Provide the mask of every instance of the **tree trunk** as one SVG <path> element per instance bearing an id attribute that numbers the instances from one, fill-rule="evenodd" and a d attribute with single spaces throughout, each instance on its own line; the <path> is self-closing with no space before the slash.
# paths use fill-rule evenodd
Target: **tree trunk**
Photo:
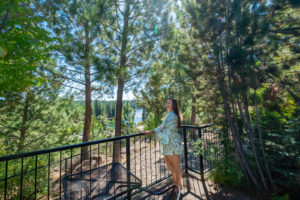
<path id="1" fill-rule="evenodd" d="M 241 118 L 243 125 L 246 129 L 246 133 L 247 131 L 249 141 L 256 165 L 259 175 L 260 178 L 265 191 L 268 191 L 268 189 L 265 177 L 258 157 L 254 140 L 253 130 L 250 123 L 250 119 L 248 111 L 248 106 L 245 94 L 243 94 L 243 106 L 245 113 L 244 113 L 242 109 L 241 103 L 238 99 L 238 105 Z M 244 93 L 243 91 L 242 93 Z M 238 96 L 237 98 L 239 98 Z"/>
<path id="2" fill-rule="evenodd" d="M 122 101 L 124 84 L 124 80 L 121 78 L 119 78 L 118 81 L 117 97 L 116 108 L 115 127 L 115 136 L 121 136 L 122 124 Z M 120 151 L 121 153 L 120 145 L 120 141 L 116 141 L 114 142 L 113 157 L 113 162 L 120 162 L 121 160 L 121 156 Z"/>
<path id="3" fill-rule="evenodd" d="M 264 143 L 263 142 L 261 130 L 260 125 L 260 115 L 257 106 L 256 93 L 256 89 L 254 90 L 255 104 L 255 109 L 257 120 L 257 128 L 259 136 L 259 141 L 260 147 L 262 154 L 262 158 L 268 177 L 271 184 L 271 191 L 274 192 L 274 184 L 273 179 L 270 172 L 269 166 L 266 159 Z"/>
<path id="4" fill-rule="evenodd" d="M 224 66 L 222 71 L 221 64 L 221 63 L 224 63 L 219 60 L 223 58 L 222 51 L 222 45 L 220 41 L 221 49 L 220 47 L 221 56 L 220 56 L 216 58 L 218 63 L 217 66 L 217 75 L 218 83 L 221 94 L 223 100 L 223 104 L 225 113 L 226 120 L 231 131 L 235 146 L 238 157 L 241 165 L 245 174 L 248 178 L 256 187 L 259 191 L 261 190 L 260 185 L 255 176 L 250 166 L 245 153 L 243 149 L 241 139 L 239 135 L 238 134 L 237 129 L 234 124 L 234 122 L 232 116 L 230 105 L 229 106 L 227 91 L 226 86 L 224 82 L 224 76 L 225 78 L 224 71 L 225 73 Z"/>
<path id="5" fill-rule="evenodd" d="M 90 70 L 89 50 L 90 46 L 89 35 L 89 30 L 88 23 L 87 21 L 84 25 L 85 37 L 84 56 L 85 54 L 85 67 L 84 65 L 85 71 L 85 117 L 84 126 L 83 137 L 82 142 L 85 142 L 89 141 L 90 137 L 91 121 L 92 112 L 91 99 L 91 80 L 90 75 L 91 77 Z M 84 146 L 81 150 L 82 156 L 82 160 L 85 160 L 89 158 L 88 146 Z"/>
<path id="6" fill-rule="evenodd" d="M 120 57 L 120 65 L 119 67 L 120 71 L 119 71 L 117 95 L 116 111 L 115 126 L 115 136 L 119 136 L 121 135 L 122 125 L 122 102 L 124 86 L 125 81 L 126 65 L 126 52 L 128 36 L 128 26 L 129 18 L 130 4 L 130 0 L 126 0 L 126 4 L 124 17 L 124 21 L 122 35 L 122 43 Z M 113 144 L 113 162 L 120 162 L 121 160 L 121 156 L 120 141 L 115 141 Z"/>
<path id="7" fill-rule="evenodd" d="M 191 116 L 191 125 L 195 125 L 196 121 L 196 98 L 194 95 L 192 98 Z"/>
<path id="8" fill-rule="evenodd" d="M 191 116 L 191 125 L 195 125 L 196 121 L 196 98 L 194 95 L 192 98 Z M 195 136 L 195 129 L 191 129 L 191 138 L 193 138 L 194 140 Z"/>
<path id="9" fill-rule="evenodd" d="M 256 186 L 259 191 L 260 189 L 260 185 L 258 182 L 251 169 L 247 159 L 241 143 L 241 139 L 238 134 L 237 130 L 233 122 L 233 120 L 231 116 L 230 106 L 229 106 L 226 94 L 224 87 L 224 83 L 221 83 L 224 81 L 219 80 L 219 84 L 223 100 L 223 103 L 225 114 L 226 119 L 228 123 L 228 125 L 232 133 L 232 137 L 233 137 L 237 154 L 242 167 L 245 173 L 245 174 L 253 184 L 254 185 Z"/>
<path id="10" fill-rule="evenodd" d="M 25 137 L 27 128 L 26 124 L 28 119 L 29 100 L 29 92 L 27 92 L 26 96 L 25 103 L 23 111 L 23 119 L 22 126 L 20 132 L 20 138 L 17 151 L 18 152 L 22 151 L 24 147 Z"/>

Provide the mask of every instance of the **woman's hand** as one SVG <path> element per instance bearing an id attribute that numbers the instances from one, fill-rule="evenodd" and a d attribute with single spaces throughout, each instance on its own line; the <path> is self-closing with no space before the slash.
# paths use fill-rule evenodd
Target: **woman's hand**
<path id="1" fill-rule="evenodd" d="M 154 133 L 154 131 L 152 130 L 150 131 L 142 131 L 141 133 L 145 135 L 149 135 Z"/>

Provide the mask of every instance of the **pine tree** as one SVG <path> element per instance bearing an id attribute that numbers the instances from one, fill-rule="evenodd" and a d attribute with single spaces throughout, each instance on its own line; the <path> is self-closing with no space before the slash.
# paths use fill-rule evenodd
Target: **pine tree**
<path id="1" fill-rule="evenodd" d="M 32 86 L 37 85 L 43 81 L 40 77 L 35 76 L 34 72 L 36 72 L 40 61 L 48 59 L 48 53 L 52 46 L 48 43 L 51 41 L 50 34 L 45 28 L 40 25 L 43 21 L 43 20 L 35 11 L 31 9 L 30 4 L 31 1 L 23 0 L 15 0 L 13 1 L 1 1 L 0 4 L 0 79 L 0 96 L 5 95 L 6 92 L 21 92 Z"/>
<path id="2" fill-rule="evenodd" d="M 1 102 L 1 109 L 0 116 L 1 120 L 0 129 L 4 137 L 4 148 L 7 153 L 11 154 L 13 153 L 53 147 L 59 145 L 64 145 L 76 142 L 76 137 L 71 137 L 79 133 L 81 128 L 80 124 L 74 124 L 74 120 L 79 120 L 81 116 L 80 110 L 71 106 L 72 97 L 66 96 L 64 99 L 59 97 L 62 87 L 61 80 L 48 80 L 39 86 L 33 86 L 22 92 L 8 92 Z M 56 66 L 55 63 L 48 62 L 40 66 L 38 73 L 41 78 L 46 78 L 49 73 L 46 68 L 52 68 L 53 71 Z"/>
<path id="3" fill-rule="evenodd" d="M 265 42 L 265 27 L 268 27 L 269 22 L 266 18 L 258 17 L 263 15 L 267 10 L 264 3 L 256 1 L 249 2 L 247 1 L 238 0 L 234 1 L 219 2 L 207 1 L 198 1 L 194 2 L 190 1 L 187 4 L 187 9 L 189 13 L 192 26 L 198 31 L 194 33 L 194 37 L 199 39 L 208 52 L 209 64 L 204 67 L 210 67 L 217 72 L 217 79 L 219 88 L 223 101 L 224 110 L 227 122 L 233 137 L 237 155 L 243 170 L 248 178 L 262 194 L 268 194 L 272 188 L 273 179 L 270 175 L 264 155 L 260 156 L 260 151 L 255 143 L 254 132 L 251 122 L 249 111 L 249 103 L 248 94 L 249 90 L 252 86 L 252 82 L 255 71 L 255 64 L 259 58 L 261 50 L 260 44 Z M 252 155 L 251 155 L 255 162 L 255 168 L 250 167 L 248 156 L 242 146 L 242 137 L 241 133 L 246 135 Z M 242 130 L 236 125 L 238 114 L 243 124 Z"/>
<path id="4" fill-rule="evenodd" d="M 155 1 L 141 0 L 143 1 L 129 0 L 121 1 L 115 0 L 113 2 L 115 6 L 113 8 L 111 22 L 107 21 L 102 25 L 105 27 L 106 35 L 103 39 L 102 52 L 105 52 L 110 58 L 108 62 L 113 69 L 113 76 L 116 78 L 108 78 L 111 80 L 117 85 L 117 96 L 115 122 L 115 136 L 120 136 L 122 128 L 122 106 L 123 92 L 136 84 L 136 77 L 142 73 L 146 61 L 150 55 L 156 40 L 158 40 L 164 32 L 161 27 L 168 23 L 168 10 L 166 6 L 169 2 L 159 0 Z M 118 140 L 114 144 L 114 149 L 113 158 L 115 162 L 120 162 L 120 145 Z M 160 33 L 155 35 L 154 33 L 155 25 L 159 25 L 158 28 Z"/>
<path id="5" fill-rule="evenodd" d="M 95 70 L 96 67 L 100 68 L 105 67 L 103 55 L 98 52 L 98 46 L 101 40 L 101 35 L 103 28 L 100 23 L 109 17 L 109 11 L 111 7 L 111 2 L 103 0 L 89 1 L 70 1 L 65 0 L 61 1 L 40 1 L 37 6 L 40 7 L 47 19 L 48 25 L 58 39 L 56 40 L 59 45 L 56 50 L 54 55 L 59 57 L 63 60 L 59 63 L 61 68 L 60 73 L 56 73 L 55 75 L 65 78 L 68 86 L 84 93 L 85 101 L 85 112 L 83 137 L 82 141 L 85 142 L 90 140 L 90 132 L 92 117 L 92 102 L 91 97 L 93 92 L 102 93 L 106 92 L 103 88 L 107 85 L 103 82 L 102 75 Z M 82 152 L 83 160 L 88 157 L 87 147 L 83 147 Z"/>

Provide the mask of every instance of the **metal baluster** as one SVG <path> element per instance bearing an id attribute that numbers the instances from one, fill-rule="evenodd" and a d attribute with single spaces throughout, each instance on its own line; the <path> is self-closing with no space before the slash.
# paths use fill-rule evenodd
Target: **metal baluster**
<path id="1" fill-rule="evenodd" d="M 62 151 L 60 151 L 60 176 L 59 189 L 59 199 L 61 199 L 61 163 L 62 159 L 61 161 L 62 155 Z"/>
<path id="2" fill-rule="evenodd" d="M 107 164 L 107 156 L 108 150 L 107 152 L 108 146 L 108 142 L 106 142 L 106 166 Z"/>
<path id="3" fill-rule="evenodd" d="M 154 136 L 154 144 L 155 148 L 154 146 L 155 152 L 155 169 L 156 181 L 157 179 L 157 172 L 156 174 L 157 171 L 157 167 L 156 162 L 157 164 L 156 160 L 157 162 L 156 156 L 156 152 L 157 148 L 156 143 L 156 139 Z"/>
<path id="4" fill-rule="evenodd" d="M 81 174 L 82 172 L 82 160 L 83 162 L 82 158 L 82 154 L 83 156 L 82 150 L 80 154 L 81 167 Z"/>
<path id="5" fill-rule="evenodd" d="M 130 187 L 130 172 L 129 174 L 130 168 L 130 138 L 128 137 L 126 137 L 126 161 L 127 175 L 127 179 L 128 187 Z M 128 199 L 130 200 L 131 198 L 131 192 L 129 189 L 127 196 Z"/>
<path id="6" fill-rule="evenodd" d="M 196 168 L 196 161 L 194 153 L 193 152 L 192 154 L 193 150 L 190 154 L 191 159 L 192 157 L 191 162 L 191 168 L 194 169 Z M 193 148 L 193 147 L 192 143 L 196 141 L 196 133 L 194 137 L 191 137 L 191 130 L 195 128 L 190 128 L 188 129 L 190 134 L 190 139 L 189 137 L 190 141 L 190 147 Z M 192 166 L 195 165 L 195 167 Z M 193 138 L 193 142 L 192 140 Z"/>
<path id="7" fill-rule="evenodd" d="M 80 154 L 81 168 L 81 174 L 82 172 L 82 160 L 83 162 L 82 157 L 82 146 L 80 149 Z M 82 186 L 80 190 L 80 194 L 81 200 L 83 197 L 82 198 L 83 191 Z"/>
<path id="8" fill-rule="evenodd" d="M 136 174 L 136 143 L 135 145 L 136 142 L 135 137 L 136 139 L 136 135 L 133 139 L 134 139 L 134 151 L 135 165 L 135 176 Z"/>
<path id="9" fill-rule="evenodd" d="M 7 180 L 8 166 L 8 162 L 6 159 L 5 170 L 5 185 L 4 198 L 6 200 L 7 190 Z"/>
<path id="10" fill-rule="evenodd" d="M 35 199 L 36 199 L 37 187 L 37 161 L 38 155 L 36 155 L 35 164 L 35 185 L 34 189 L 35 187 L 34 191 L 35 195 Z"/>
<path id="11" fill-rule="evenodd" d="M 164 177 L 166 177 L 166 164 L 164 160 Z"/>
<path id="12" fill-rule="evenodd" d="M 73 153 L 73 149 L 71 149 L 71 167 L 70 174 L 72 175 L 73 168 L 72 167 L 72 161 Z"/>
<path id="13" fill-rule="evenodd" d="M 183 131 L 184 143 L 184 152 L 185 166 L 185 172 L 188 173 L 188 161 L 187 146 L 187 142 L 186 131 L 186 127 L 183 127 Z"/>
<path id="14" fill-rule="evenodd" d="M 140 154 L 140 177 L 142 180 L 142 172 L 141 165 L 142 167 L 141 162 L 141 146 L 142 136 L 140 136 L 140 141 L 139 139 L 140 143 L 140 152 L 139 150 Z"/>
<path id="15" fill-rule="evenodd" d="M 145 145 L 144 143 L 145 147 L 145 168 L 146 172 L 145 170 L 146 178 L 146 186 L 148 181 L 147 180 L 147 170 L 146 166 L 147 168 L 146 162 L 147 160 L 146 151 L 147 153 L 146 148 L 146 136 L 144 137 L 145 139 Z"/>
<path id="16" fill-rule="evenodd" d="M 200 157 L 200 170 L 202 178 L 204 175 L 203 171 L 204 173 L 203 159 L 203 154 L 201 154 Z M 201 128 L 198 129 L 199 139 L 201 139 L 203 142 L 202 137 Z"/>
<path id="17" fill-rule="evenodd" d="M 150 182 L 152 182 L 152 155 L 151 157 L 152 151 L 152 143 L 151 145 L 152 141 L 152 135 L 150 135 L 150 175 L 151 179 L 150 177 Z"/>
<path id="18" fill-rule="evenodd" d="M 215 149 L 216 141 L 214 136 L 211 130 L 211 136 L 213 143 L 212 141 L 213 145 L 213 149 Z M 215 154 L 214 151 L 211 151 L 211 153 L 213 157 L 214 158 L 215 158 Z M 211 167 L 212 165 L 212 158 L 211 160 Z"/>
<path id="19" fill-rule="evenodd" d="M 48 191 L 47 190 L 48 200 L 50 199 L 50 151 L 48 154 L 48 184 L 47 189 Z"/>
<path id="20" fill-rule="evenodd" d="M 91 145 L 89 146 L 90 154 L 90 180 L 91 180 L 91 172 L 92 174 L 91 167 L 92 158 L 91 155 L 92 157 L 91 153 L 92 155 Z M 91 185 L 91 181 L 90 182 L 89 180 L 90 185 L 90 189 L 89 187 L 90 191 L 92 190 Z M 89 193 L 89 197 L 91 198 L 91 193 Z"/>
<path id="21" fill-rule="evenodd" d="M 97 158 L 98 162 L 97 166 L 99 167 L 100 161 L 100 147 L 98 142 L 98 160 Z"/>
<path id="22" fill-rule="evenodd" d="M 107 166 L 107 161 L 108 147 L 108 143 L 106 143 L 106 164 Z M 107 190 L 106 188 L 107 191 L 109 187 L 107 184 L 106 186 Z M 105 170 L 106 168 L 106 172 L 107 174 L 107 170 L 108 170 L 106 166 Z M 109 148 L 110 148 L 110 147 L 109 146 Z"/>
<path id="23" fill-rule="evenodd" d="M 163 165 L 159 164 L 159 168 L 160 176 L 160 180 L 162 177 L 161 173 L 162 169 L 161 171 L 162 167 L 162 166 Z M 158 142 L 156 142 L 160 144 L 159 145 L 161 144 Z"/>
<path id="24" fill-rule="evenodd" d="M 22 193 L 23 191 L 22 192 L 23 186 L 23 158 L 22 156 L 21 163 L 21 176 L 20 191 L 20 199 L 23 199 Z"/>
<path id="25" fill-rule="evenodd" d="M 189 143 L 189 147 L 192 148 L 193 148 L 192 142 L 194 141 L 195 141 L 196 135 L 196 133 L 192 138 L 191 135 L 191 130 L 194 128 L 187 128 L 188 132 L 189 131 L 190 134 L 189 141 L 190 139 Z M 194 169 L 193 166 L 195 159 L 194 155 L 195 154 L 191 153 L 187 156 L 190 156 L 191 160 L 190 161 L 190 166 L 191 164 L 190 168 L 193 169 Z M 192 140 L 193 138 L 193 141 Z"/>

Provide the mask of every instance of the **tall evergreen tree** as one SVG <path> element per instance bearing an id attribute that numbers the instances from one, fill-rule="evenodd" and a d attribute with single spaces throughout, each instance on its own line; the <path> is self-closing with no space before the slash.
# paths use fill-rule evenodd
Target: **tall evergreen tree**
<path id="1" fill-rule="evenodd" d="M 205 66 L 216 70 L 219 89 L 223 100 L 224 110 L 227 122 L 232 134 L 237 154 L 242 167 L 246 175 L 259 191 L 264 191 L 260 194 L 268 194 L 273 187 L 273 180 L 270 174 L 268 165 L 263 154 L 260 159 L 260 151 L 257 147 L 254 136 L 254 130 L 251 124 L 248 99 L 247 94 L 252 85 L 253 76 L 255 73 L 255 63 L 260 57 L 261 48 L 260 44 L 264 42 L 266 32 L 269 23 L 267 18 L 258 17 L 267 12 L 265 2 L 236 0 L 236 1 L 217 2 L 205 1 L 187 2 L 187 8 L 192 25 L 197 30 L 194 37 L 199 39 L 202 45 L 206 47 L 206 50 L 210 59 L 210 65 Z M 239 133 L 245 133 L 248 141 L 255 164 L 255 168 L 252 168 L 246 153 L 242 146 L 242 137 Z M 236 124 L 238 114 L 243 124 L 243 130 Z"/>
<path id="2" fill-rule="evenodd" d="M 110 22 L 106 21 L 104 25 L 106 32 L 106 36 L 103 40 L 103 52 L 105 52 L 109 55 L 113 55 L 110 59 L 110 63 L 114 70 L 115 82 L 117 86 L 117 96 L 115 122 L 115 136 L 120 136 L 122 128 L 122 106 L 123 92 L 131 86 L 135 84 L 136 78 L 143 70 L 144 65 L 147 65 L 147 60 L 151 54 L 155 41 L 159 39 L 163 34 L 164 32 L 162 27 L 168 23 L 168 8 L 165 6 L 168 5 L 168 1 L 155 0 L 155 1 L 144 0 L 140 1 L 132 0 L 128 0 L 122 1 L 114 0 L 114 10 L 112 13 L 113 17 Z M 119 162 L 121 158 L 120 155 L 120 145 L 117 140 L 114 144 L 114 151 L 113 155 L 114 161 Z M 159 33 L 154 34 L 155 27 L 159 29 Z"/>
<path id="3" fill-rule="evenodd" d="M 62 87 L 61 80 L 49 80 L 49 79 L 39 86 L 35 86 L 29 87 L 25 92 L 7 92 L 3 100 L 0 101 L 1 107 L 0 115 L 1 121 L 0 126 L 1 138 L 4 139 L 4 148 L 6 152 L 10 154 L 20 152 L 52 147 L 59 145 L 64 145 L 76 142 L 76 138 L 70 136 L 78 134 L 81 132 L 81 128 L 80 124 L 74 124 L 74 120 L 80 119 L 82 114 L 79 109 L 72 107 L 70 103 L 73 99 L 67 96 L 64 98 L 59 97 Z M 40 66 L 38 72 L 39 76 L 45 78 L 48 73 L 46 68 L 52 68 L 53 71 L 56 66 L 54 62 L 48 62 Z"/>
<path id="4" fill-rule="evenodd" d="M 58 39 L 59 46 L 56 50 L 55 55 L 59 57 L 61 72 L 54 74 L 66 79 L 66 84 L 71 87 L 84 93 L 85 103 L 85 112 L 83 137 L 82 141 L 85 142 L 90 140 L 90 132 L 92 117 L 92 92 L 104 93 L 106 84 L 102 81 L 102 74 L 95 70 L 96 67 L 101 68 L 103 65 L 105 58 L 98 51 L 98 46 L 101 41 L 101 35 L 103 28 L 100 23 L 109 17 L 109 11 L 111 7 L 111 2 L 106 0 L 86 1 L 70 1 L 64 0 L 62 1 L 39 1 L 37 6 L 41 7 L 45 17 L 47 18 L 49 27 Z M 88 157 L 87 147 L 83 147 L 82 152 L 83 160 Z"/>

